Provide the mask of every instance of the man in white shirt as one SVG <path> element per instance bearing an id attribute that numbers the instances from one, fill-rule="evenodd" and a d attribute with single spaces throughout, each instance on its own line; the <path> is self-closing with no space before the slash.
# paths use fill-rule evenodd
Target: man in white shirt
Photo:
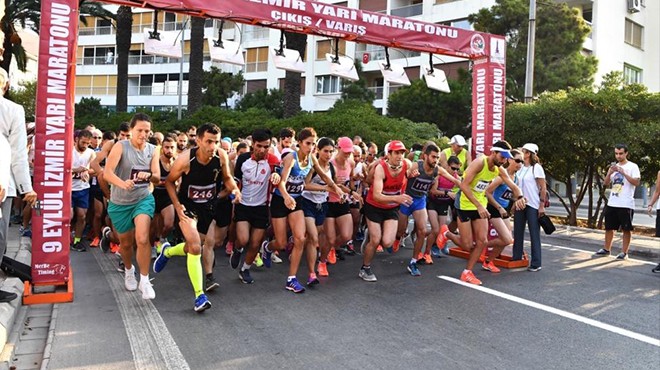
<path id="1" fill-rule="evenodd" d="M 86 251 L 86 247 L 81 241 L 82 236 L 86 221 L 87 211 L 89 207 L 90 177 L 90 164 L 95 158 L 95 151 L 88 147 L 93 135 L 91 131 L 85 130 L 81 130 L 75 139 L 75 143 L 72 153 L 72 181 L 71 185 L 72 207 L 73 208 L 72 217 L 75 216 L 74 233 L 74 242 L 71 247 L 72 250 L 80 252 Z"/>
<path id="2" fill-rule="evenodd" d="M 11 174 L 5 200 L 0 203 L 0 208 L 3 215 L 0 219 L 0 261 L 3 257 L 7 246 L 7 238 L 12 200 L 19 193 L 28 204 L 34 205 L 37 199 L 37 194 L 33 191 L 29 171 L 27 144 L 27 137 L 24 108 L 17 104 L 0 96 L 0 134 L 10 143 L 12 160 L 11 167 Z M 6 71 L 0 67 L 0 95 L 4 95 L 9 88 L 9 80 Z M 8 302 L 18 297 L 15 293 L 0 291 L 0 302 Z"/>
<path id="3" fill-rule="evenodd" d="M 606 230 L 604 247 L 598 250 L 594 255 L 601 256 L 609 256 L 611 249 L 613 239 L 614 231 L 620 228 L 623 233 L 622 252 L 617 255 L 617 260 L 623 260 L 628 258 L 628 251 L 631 239 L 631 232 L 633 229 L 632 221 L 634 213 L 634 195 L 635 187 L 640 184 L 640 172 L 638 166 L 634 163 L 627 160 L 628 150 L 626 144 L 617 144 L 614 148 L 615 157 L 617 162 L 610 167 L 604 180 L 604 185 L 607 186 L 611 185 L 611 190 L 607 205 L 604 211 L 605 219 L 605 226 Z"/>

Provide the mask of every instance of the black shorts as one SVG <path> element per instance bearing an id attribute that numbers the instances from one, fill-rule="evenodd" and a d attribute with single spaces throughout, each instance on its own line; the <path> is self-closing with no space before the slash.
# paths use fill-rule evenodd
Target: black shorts
<path id="1" fill-rule="evenodd" d="M 268 206 L 264 205 L 256 206 L 247 206 L 239 203 L 235 205 L 234 210 L 234 222 L 248 222 L 252 228 L 261 229 L 267 229 L 269 222 L 269 213 Z"/>
<path id="2" fill-rule="evenodd" d="M 302 197 L 301 201 L 302 203 L 302 208 L 305 218 L 313 218 L 315 221 L 315 225 L 318 226 L 323 225 L 324 222 L 327 216 L 328 206 L 327 202 L 320 203 L 316 203 L 308 199 Z"/>
<path id="3" fill-rule="evenodd" d="M 279 196 L 280 195 L 273 194 L 271 201 L 270 208 L 270 213 L 272 218 L 282 218 L 286 217 L 291 213 L 298 211 L 302 211 L 302 197 L 293 198 L 296 200 L 296 207 L 292 210 L 291 210 L 285 206 L 283 197 Z"/>
<path id="4" fill-rule="evenodd" d="M 100 186 L 96 185 L 91 185 L 90 188 L 90 197 L 89 199 L 90 203 L 90 207 L 93 207 L 93 202 L 94 200 L 98 200 L 103 203 L 103 194 L 100 188 Z"/>
<path id="5" fill-rule="evenodd" d="M 233 205 L 229 197 L 217 200 L 214 209 L 214 219 L 216 222 L 216 226 L 221 227 L 226 227 L 230 225 L 232 219 Z"/>
<path id="6" fill-rule="evenodd" d="M 350 207 L 349 203 L 329 202 L 328 205 L 328 211 L 326 217 L 329 218 L 338 218 L 344 215 L 350 214 Z"/>
<path id="7" fill-rule="evenodd" d="M 358 201 L 353 202 L 349 203 L 350 210 L 351 209 L 360 209 L 360 202 Z"/>
<path id="8" fill-rule="evenodd" d="M 498 209 L 493 206 L 489 203 L 488 205 L 487 203 L 487 210 L 492 218 L 500 218 L 507 219 L 510 217 L 508 208 L 507 211 L 507 215 L 504 217 L 501 216 L 501 214 Z"/>
<path id="9" fill-rule="evenodd" d="M 604 213 L 605 221 L 605 230 L 619 230 L 619 228 L 623 231 L 630 231 L 634 230 L 632 222 L 634 214 L 634 209 L 606 206 Z"/>
<path id="10" fill-rule="evenodd" d="M 377 223 L 381 224 L 387 220 L 398 220 L 399 214 L 398 215 L 399 208 L 398 206 L 393 208 L 388 209 L 384 209 L 376 207 L 366 202 L 363 207 L 363 212 L 366 218 L 371 221 Z"/>
<path id="11" fill-rule="evenodd" d="M 182 202 L 186 210 L 192 212 L 196 215 L 197 223 L 197 231 L 202 234 L 206 235 L 208 232 L 212 222 L 214 219 L 214 210 L 213 203 L 209 202 L 201 204 L 199 204 L 192 202 Z"/>
<path id="12" fill-rule="evenodd" d="M 481 219 L 481 218 L 477 210 L 469 210 L 465 211 L 458 209 L 457 210 L 458 219 L 462 222 L 467 222 Z"/>
<path id="13" fill-rule="evenodd" d="M 155 201 L 155 213 L 157 214 L 159 213 L 168 206 L 172 204 L 172 203 L 171 199 L 166 191 L 155 189 L 153 193 L 153 194 Z"/>
<path id="14" fill-rule="evenodd" d="M 427 199 L 426 208 L 428 210 L 432 210 L 438 213 L 438 215 L 444 216 L 448 216 L 448 211 L 450 206 L 450 202 L 435 201 L 430 199 Z"/>

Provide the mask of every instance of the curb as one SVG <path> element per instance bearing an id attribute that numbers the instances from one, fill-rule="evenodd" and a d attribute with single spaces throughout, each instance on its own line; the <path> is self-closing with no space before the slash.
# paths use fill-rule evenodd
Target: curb
<path id="1" fill-rule="evenodd" d="M 561 225 L 557 225 L 557 230 L 551 235 L 544 235 L 542 232 L 542 238 L 556 239 L 566 241 L 573 241 L 577 239 L 586 244 L 594 245 L 594 253 L 598 249 L 603 247 L 605 236 L 605 230 L 600 230 Z M 656 260 L 660 258 L 660 238 L 657 238 L 633 235 L 629 249 L 629 254 L 633 256 L 642 257 Z M 612 250 L 617 251 L 621 249 L 622 239 L 621 233 L 616 232 L 613 241 Z M 583 235 L 584 234 L 591 234 L 591 237 Z M 599 238 L 595 238 L 596 234 Z"/>

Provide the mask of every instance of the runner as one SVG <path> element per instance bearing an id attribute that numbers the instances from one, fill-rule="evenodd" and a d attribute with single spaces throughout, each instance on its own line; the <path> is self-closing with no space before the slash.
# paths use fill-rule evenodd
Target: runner
<path id="1" fill-rule="evenodd" d="M 427 239 L 426 251 L 431 250 L 432 257 L 441 257 L 441 253 L 448 254 L 447 243 L 447 230 L 448 232 L 447 220 L 448 212 L 457 194 L 456 188 L 460 187 L 460 177 L 458 173 L 460 170 L 460 160 L 455 156 L 451 156 L 448 160 L 449 167 L 451 170 L 453 181 L 443 176 L 438 176 L 429 193 L 427 204 L 427 210 L 431 231 Z M 447 249 L 446 253 L 441 251 Z"/>
<path id="2" fill-rule="evenodd" d="M 472 269 L 479 258 L 483 249 L 487 247 L 488 223 L 489 214 L 486 208 L 487 202 L 485 191 L 489 184 L 498 176 L 513 190 L 516 209 L 524 208 L 524 200 L 519 189 L 513 182 L 505 171 L 500 171 L 499 167 L 513 157 L 510 152 L 511 148 L 510 144 L 505 141 L 498 141 L 491 148 L 491 154 L 480 158 L 474 161 L 468 166 L 460 187 L 461 193 L 458 199 L 458 216 L 459 220 L 458 227 L 460 234 L 460 246 L 471 253 L 466 268 L 460 276 L 460 280 L 481 286 L 481 281 L 474 276 Z"/>
<path id="3" fill-rule="evenodd" d="M 276 145 L 270 147 L 269 152 L 274 155 L 281 161 L 283 155 L 284 149 L 289 149 L 293 145 L 293 141 L 295 136 L 295 131 L 290 128 L 284 128 L 279 131 L 278 139 Z"/>
<path id="4" fill-rule="evenodd" d="M 108 157 L 104 174 L 105 180 L 112 185 L 108 213 L 118 233 L 121 247 L 121 255 L 125 268 L 125 288 L 131 292 L 139 288 L 135 275 L 135 269 L 132 262 L 134 245 L 137 244 L 137 260 L 140 273 L 140 279 L 139 286 L 143 299 L 155 299 L 155 292 L 149 279 L 150 246 L 149 239 L 149 230 L 155 207 L 155 203 L 149 188 L 149 183 L 157 184 L 160 180 L 158 157 L 155 152 L 155 147 L 146 141 L 151 130 L 151 118 L 143 113 L 138 113 L 133 116 L 130 124 L 131 132 L 131 139 L 118 141 L 112 148 Z"/>
<path id="5" fill-rule="evenodd" d="M 412 205 L 412 198 L 404 193 L 407 183 L 408 164 L 404 157 L 406 149 L 401 141 L 396 140 L 388 143 L 386 150 L 386 159 L 381 159 L 374 168 L 373 179 L 367 179 L 371 183 L 363 209 L 367 220 L 368 235 L 369 239 L 363 251 L 363 263 L 358 276 L 366 281 L 373 282 L 378 280 L 371 270 L 371 263 L 378 245 L 392 245 L 395 239 L 397 229 L 399 205 Z"/>
<path id="6" fill-rule="evenodd" d="M 465 146 L 467 145 L 465 138 L 461 135 L 454 135 L 450 141 L 450 147 L 445 149 L 441 152 L 439 160 L 441 166 L 445 168 L 450 173 L 450 169 L 447 161 L 449 157 L 454 156 L 458 157 L 461 164 L 461 168 L 459 172 L 462 175 L 471 162 L 471 158 Z"/>
<path id="7" fill-rule="evenodd" d="M 165 186 L 174 206 L 185 242 L 172 246 L 164 242 L 160 253 L 154 263 L 154 272 L 159 273 L 164 269 L 169 259 L 174 256 L 186 256 L 188 273 L 195 295 L 194 310 L 199 313 L 211 307 L 211 303 L 204 292 L 203 284 L 204 280 L 201 260 L 202 249 L 206 246 L 213 254 L 215 224 L 213 207 L 219 190 L 224 183 L 235 197 L 235 201 L 240 201 L 241 194 L 232 177 L 226 152 L 220 148 L 220 128 L 213 123 L 207 123 L 200 126 L 196 132 L 196 146 L 179 154 L 171 169 L 169 174 L 165 181 Z M 180 180 L 180 184 L 177 192 L 176 182 Z"/>
<path id="8" fill-rule="evenodd" d="M 86 222 L 87 211 L 89 207 L 89 196 L 90 164 L 95 156 L 94 150 L 89 148 L 89 144 L 93 135 L 89 130 L 82 130 L 77 135 L 72 153 L 72 168 L 71 170 L 72 176 L 71 190 L 72 222 L 75 217 L 74 232 L 74 238 L 71 250 L 82 252 L 86 252 L 86 247 L 81 241 Z"/>
<path id="9" fill-rule="evenodd" d="M 344 193 L 324 172 L 319 166 L 315 156 L 310 155 L 315 145 L 316 139 L 316 132 L 311 128 L 302 129 L 297 137 L 299 149 L 285 156 L 282 162 L 281 180 L 273 195 L 270 208 L 275 240 L 264 245 L 262 254 L 265 266 L 270 267 L 272 252 L 285 248 L 287 239 L 287 221 L 292 233 L 294 241 L 293 247 L 290 257 L 289 273 L 286 284 L 286 289 L 298 293 L 302 293 L 306 290 L 298 281 L 296 276 L 302 255 L 306 230 L 302 208 L 302 202 L 297 200 L 300 196 L 304 188 L 304 179 L 313 168 L 328 185 L 335 192 L 341 197 Z"/>
<path id="10" fill-rule="evenodd" d="M 165 181 L 169 174 L 175 160 L 175 153 L 176 141 L 175 137 L 168 135 L 163 140 L 160 152 L 159 162 L 160 170 L 160 183 L 154 187 L 153 195 L 155 200 L 155 213 L 151 229 L 151 242 L 157 244 L 156 253 L 160 252 L 160 246 L 167 242 L 167 237 L 174 228 L 175 211 L 170 197 L 165 186 Z M 155 257 L 153 252 L 152 248 L 152 257 Z"/>

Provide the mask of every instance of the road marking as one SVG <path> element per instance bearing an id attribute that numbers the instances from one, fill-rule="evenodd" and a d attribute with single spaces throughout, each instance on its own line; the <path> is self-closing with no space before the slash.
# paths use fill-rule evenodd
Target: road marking
<path id="1" fill-rule="evenodd" d="M 182 354 L 159 313 L 151 301 L 142 299 L 140 291 L 130 292 L 126 291 L 123 280 L 123 273 L 118 273 L 116 269 L 118 261 L 116 255 L 102 253 L 95 248 L 92 252 L 106 279 L 116 300 L 129 341 L 136 369 L 190 369 L 190 367 Z"/>
<path id="2" fill-rule="evenodd" d="M 556 245 L 552 244 L 542 243 L 542 246 L 551 247 L 566 250 L 583 253 L 585 253 L 593 256 L 594 252 L 590 251 L 573 248 Z M 657 263 L 648 261 L 630 258 L 629 257 L 628 261 L 636 262 L 637 263 L 649 265 L 653 266 L 657 265 Z M 597 257 L 600 258 L 606 258 L 604 257 Z M 613 259 L 615 258 L 611 257 L 609 257 Z"/>
<path id="3" fill-rule="evenodd" d="M 488 288 L 464 282 L 458 279 L 442 275 L 437 277 L 443 280 L 477 290 L 489 294 L 518 303 L 550 313 L 583 323 L 621 335 L 659 347 L 660 347 L 660 339 L 651 337 L 607 324 L 588 318 L 562 310 L 548 306 L 515 296 Z"/>

